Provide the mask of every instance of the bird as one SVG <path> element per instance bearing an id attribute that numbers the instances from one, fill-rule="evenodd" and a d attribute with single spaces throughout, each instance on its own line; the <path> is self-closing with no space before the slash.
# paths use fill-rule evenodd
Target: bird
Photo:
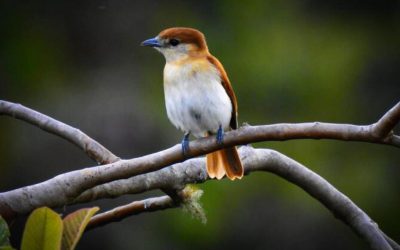
<path id="1" fill-rule="evenodd" d="M 166 61 L 163 73 L 163 81 L 165 104 L 168 118 L 175 127 L 184 132 L 184 136 L 181 143 L 182 151 L 185 156 L 189 150 L 189 138 L 190 134 L 197 138 L 205 137 L 214 135 L 218 144 L 223 144 L 224 131 L 238 129 L 238 106 L 236 97 L 226 72 L 220 61 L 209 52 L 204 34 L 196 29 L 184 27 L 174 27 L 163 30 L 155 37 L 143 41 L 140 45 L 151 47 L 159 51 L 164 56 Z M 241 179 L 244 173 L 242 164 L 235 146 L 221 149 L 206 155 L 207 174 L 211 178 L 221 179 L 226 175 L 230 180 Z"/>

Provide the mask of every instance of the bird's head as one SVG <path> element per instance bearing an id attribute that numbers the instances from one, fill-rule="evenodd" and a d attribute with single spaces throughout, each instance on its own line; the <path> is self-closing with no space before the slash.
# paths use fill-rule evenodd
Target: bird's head
<path id="1" fill-rule="evenodd" d="M 143 46 L 147 46 L 152 47 L 156 49 L 162 53 L 168 62 L 178 61 L 192 56 L 198 56 L 208 52 L 206 41 L 204 35 L 199 31 L 195 29 L 189 28 L 175 27 L 177 28 L 169 28 L 162 31 L 155 37 L 144 41 L 140 44 Z"/>

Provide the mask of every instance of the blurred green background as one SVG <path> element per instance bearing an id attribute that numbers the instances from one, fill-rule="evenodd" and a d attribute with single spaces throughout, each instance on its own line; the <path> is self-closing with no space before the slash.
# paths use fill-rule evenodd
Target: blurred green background
<path id="1" fill-rule="evenodd" d="M 184 1 L 167 1 L 1 1 L 0 6 L 0 99 L 21 103 L 82 130 L 123 158 L 131 158 L 164 149 L 179 142 L 182 135 L 168 121 L 163 103 L 162 70 L 165 60 L 156 51 L 138 46 L 140 42 L 155 35 L 164 28 L 176 26 L 196 27 L 205 33 L 211 52 L 224 64 L 235 90 L 239 104 L 239 121 L 254 124 L 317 121 L 363 124 L 372 123 L 400 99 L 400 1 L 313 0 L 295 1 Z M 363 249 L 367 247 L 349 228 L 335 218 L 321 205 L 297 187 L 271 174 L 259 173 L 249 175 L 241 181 L 211 181 L 199 186 L 205 191 L 202 201 L 209 221 L 205 226 L 178 209 L 140 215 L 92 231 L 84 235 L 77 249 Z M 275 149 L 299 161 L 321 175 L 347 195 L 371 216 L 389 236 L 400 242 L 400 149 L 366 143 L 302 140 L 298 141 L 260 143 L 254 146 Z M 0 187 L 3 191 L 39 182 L 64 172 L 93 165 L 86 155 L 69 143 L 23 122 L 6 117 L 0 117 Z M 160 193 L 153 192 L 99 202 L 103 209 Z M 14 246 L 18 241 L 23 221 L 12 224 Z"/>

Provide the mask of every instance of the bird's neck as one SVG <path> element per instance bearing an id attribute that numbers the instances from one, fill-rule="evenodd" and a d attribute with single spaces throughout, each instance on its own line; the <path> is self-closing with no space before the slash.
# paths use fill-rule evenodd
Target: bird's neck
<path id="1" fill-rule="evenodd" d="M 216 79 L 220 77 L 214 65 L 210 63 L 206 56 L 189 56 L 180 60 L 166 62 L 164 70 L 164 83 L 166 84 L 170 83 L 187 81 L 193 78 L 203 77 L 203 76 L 207 75 L 207 77 Z"/>
<path id="2" fill-rule="evenodd" d="M 169 50 L 163 51 L 163 53 L 167 64 L 174 64 L 181 65 L 187 63 L 191 63 L 200 59 L 206 59 L 209 54 L 208 50 L 189 50 L 184 52 L 178 51 L 167 51 Z"/>

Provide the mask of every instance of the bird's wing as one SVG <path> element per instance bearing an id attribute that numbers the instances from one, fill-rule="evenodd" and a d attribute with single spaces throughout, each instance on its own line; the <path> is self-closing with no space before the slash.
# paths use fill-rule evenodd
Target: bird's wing
<path id="1" fill-rule="evenodd" d="M 238 109 L 236 97 L 226 72 L 221 64 L 218 59 L 210 54 L 210 55 L 207 56 L 207 60 L 216 67 L 220 74 L 221 79 L 221 83 L 226 91 L 231 101 L 232 105 L 232 113 L 230 122 L 230 126 L 233 130 L 238 128 L 238 124 L 237 117 L 238 113 L 237 111 Z"/>

